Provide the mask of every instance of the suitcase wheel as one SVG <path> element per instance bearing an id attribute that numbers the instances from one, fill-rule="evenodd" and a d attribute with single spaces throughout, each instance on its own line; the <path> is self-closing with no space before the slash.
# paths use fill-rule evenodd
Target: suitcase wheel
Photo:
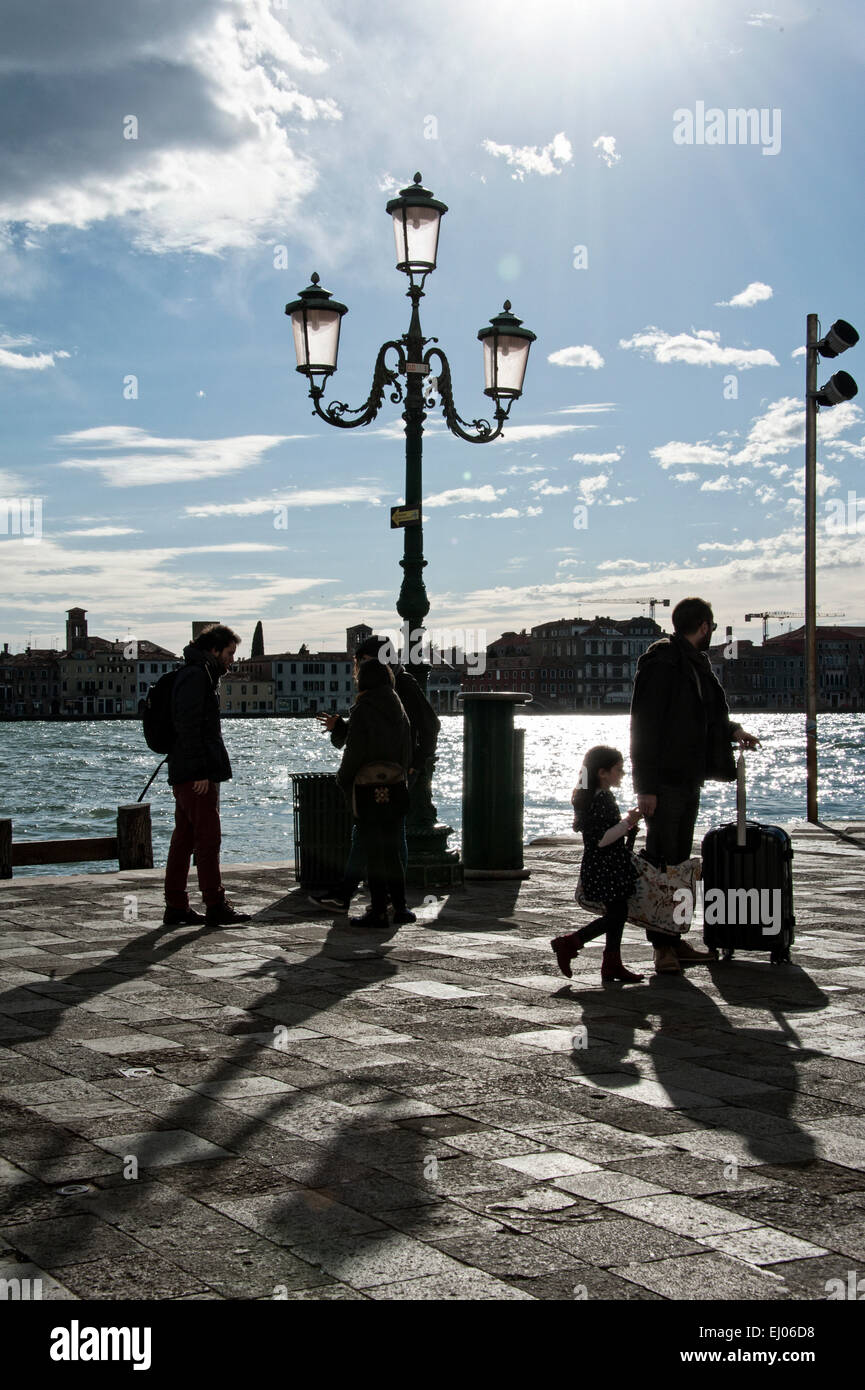
<path id="1" fill-rule="evenodd" d="M 790 952 L 789 947 L 774 949 L 771 953 L 771 964 L 776 965 L 790 963 Z"/>
<path id="2" fill-rule="evenodd" d="M 723 961 L 731 961 L 734 957 L 734 950 L 731 948 L 725 948 L 722 953 L 722 957 L 721 957 Z"/>

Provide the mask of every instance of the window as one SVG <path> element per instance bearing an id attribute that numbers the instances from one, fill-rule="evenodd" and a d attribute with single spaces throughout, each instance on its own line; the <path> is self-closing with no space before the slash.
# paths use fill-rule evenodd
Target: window
<path id="1" fill-rule="evenodd" d="M 159 668 L 158 663 L 151 663 L 150 669 L 152 674 L 158 674 Z"/>

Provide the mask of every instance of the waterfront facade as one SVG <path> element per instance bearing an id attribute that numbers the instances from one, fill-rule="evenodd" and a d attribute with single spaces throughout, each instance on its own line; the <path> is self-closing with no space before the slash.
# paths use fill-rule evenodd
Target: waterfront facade
<path id="1" fill-rule="evenodd" d="M 626 710 L 629 706 L 637 660 L 650 644 L 665 634 L 651 618 L 639 617 L 622 621 L 598 616 L 593 619 L 574 618 L 554 620 L 517 633 L 509 631 L 488 646 L 485 673 L 465 676 L 465 689 L 480 691 L 515 691 L 531 695 L 534 712 L 560 712 L 603 709 Z"/>
<path id="2" fill-rule="evenodd" d="M 428 696 L 439 714 L 461 713 L 460 693 L 472 691 L 516 692 L 530 696 L 532 713 L 628 711 L 638 656 L 665 633 L 655 621 L 645 616 L 621 620 L 598 617 L 551 620 L 527 630 L 505 632 L 487 646 L 481 665 L 442 661 L 435 652 L 428 672 Z M 175 653 L 145 639 L 107 639 L 88 633 L 86 610 L 68 609 L 65 651 L 28 648 L 24 653 L 10 653 L 7 642 L 0 654 L 0 719 L 139 718 L 151 685 L 183 662 Z M 220 708 L 228 716 L 307 716 L 319 713 L 345 713 L 354 701 L 353 656 L 357 644 L 372 634 L 367 623 L 346 629 L 346 650 L 313 652 L 303 643 L 298 650 L 241 659 L 220 683 Z M 732 710 L 802 711 L 805 697 L 804 627 L 768 639 L 762 646 L 747 639 L 715 644 L 708 654 Z M 817 628 L 818 708 L 823 711 L 865 712 L 865 627 L 826 627 Z"/>
<path id="3" fill-rule="evenodd" d="M 107 639 L 88 633 L 86 609 L 74 608 L 67 611 L 65 651 L 28 649 L 24 654 L 9 654 L 7 643 L 0 658 L 0 718 L 15 719 L 138 717 L 149 689 L 162 675 L 181 664 L 175 654 L 150 641 Z"/>
<path id="4" fill-rule="evenodd" d="M 710 649 L 710 657 L 715 673 L 725 689 L 730 707 L 744 710 L 803 711 L 805 703 L 805 629 L 801 628 L 768 639 L 761 647 L 747 640 L 721 644 Z M 859 712 L 865 710 L 865 627 L 817 627 L 817 704 L 820 711 Z"/>

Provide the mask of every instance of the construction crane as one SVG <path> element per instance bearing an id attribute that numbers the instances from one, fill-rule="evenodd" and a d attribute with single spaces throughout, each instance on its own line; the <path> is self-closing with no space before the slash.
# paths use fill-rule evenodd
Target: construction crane
<path id="1" fill-rule="evenodd" d="M 752 618 L 761 618 L 763 625 L 763 644 L 768 641 L 768 627 L 769 619 L 781 619 L 804 616 L 801 610 L 797 611 L 774 610 L 745 614 L 745 623 L 750 622 Z M 845 613 L 840 611 L 820 612 L 818 617 L 845 617 Z"/>
<path id="2" fill-rule="evenodd" d="M 627 595 L 614 597 L 610 596 L 600 596 L 592 594 L 577 602 L 579 607 L 583 603 L 599 603 L 623 605 L 648 604 L 651 620 L 655 621 L 655 611 L 657 604 L 669 609 L 670 600 L 651 597 Z"/>

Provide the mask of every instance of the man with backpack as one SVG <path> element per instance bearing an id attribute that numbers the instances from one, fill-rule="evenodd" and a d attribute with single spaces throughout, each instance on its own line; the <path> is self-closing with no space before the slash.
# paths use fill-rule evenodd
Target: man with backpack
<path id="1" fill-rule="evenodd" d="M 392 666 L 395 691 L 408 717 L 411 733 L 411 757 L 408 786 L 412 787 L 420 775 L 428 758 L 434 755 L 441 723 L 415 678 L 400 663 Z M 317 904 L 343 912 L 348 911 L 353 896 L 366 872 L 366 862 L 355 824 L 352 830 L 351 846 L 342 881 L 334 890 L 310 896 Z M 392 650 L 388 638 L 373 636 L 359 644 L 355 652 L 355 677 L 363 662 L 382 659 L 385 655 L 384 649 Z M 320 714 L 316 716 L 330 735 L 333 746 L 342 750 L 348 735 L 348 722 L 338 715 Z M 404 818 L 401 833 L 400 858 L 405 871 L 408 857 Z"/>
<path id="2" fill-rule="evenodd" d="M 232 778 L 232 770 L 221 733 L 218 690 L 220 677 L 230 669 L 240 637 L 225 625 L 212 624 L 184 648 L 185 665 L 174 674 L 169 705 L 171 729 L 167 776 L 175 799 L 175 824 L 166 865 L 164 926 L 204 924 L 211 928 L 250 921 L 249 914 L 237 912 L 226 897 L 221 878 L 219 855 L 221 832 L 219 809 L 219 784 Z M 194 851 L 199 885 L 206 908 L 205 917 L 191 909 L 187 889 L 190 859 Z"/>

